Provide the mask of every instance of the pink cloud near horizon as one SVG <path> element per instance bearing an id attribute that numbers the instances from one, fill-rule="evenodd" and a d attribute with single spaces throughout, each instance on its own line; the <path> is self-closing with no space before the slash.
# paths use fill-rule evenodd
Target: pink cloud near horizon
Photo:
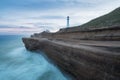
<path id="1" fill-rule="evenodd" d="M 3 33 L 8 34 L 6 33 L 11 34 L 27 34 L 38 33 L 42 31 L 42 29 L 40 28 L 20 28 L 14 27 L 16 28 L 0 28 L 0 33 Z"/>

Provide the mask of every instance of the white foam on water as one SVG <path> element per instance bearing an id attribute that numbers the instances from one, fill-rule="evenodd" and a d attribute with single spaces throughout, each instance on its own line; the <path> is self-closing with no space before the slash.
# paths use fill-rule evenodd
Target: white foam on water
<path id="1" fill-rule="evenodd" d="M 27 51 L 24 47 L 19 47 L 21 48 L 17 48 L 12 51 L 5 54 L 4 59 L 2 57 L 2 61 L 0 61 L 0 80 L 68 80 L 58 69 L 47 61 L 42 55 Z"/>

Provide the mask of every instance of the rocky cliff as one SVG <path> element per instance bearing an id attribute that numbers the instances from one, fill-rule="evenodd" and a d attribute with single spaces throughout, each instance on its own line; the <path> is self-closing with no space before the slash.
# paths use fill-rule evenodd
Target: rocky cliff
<path id="1" fill-rule="evenodd" d="M 120 80 L 120 23 L 120 15 L 119 17 L 120 8 L 117 9 L 109 14 L 106 15 L 98 18 L 89 22 L 89 23 L 80 27 L 76 27 L 61 29 L 58 32 L 54 33 L 45 32 L 41 33 L 37 33 L 33 35 L 32 34 L 30 38 L 24 38 L 22 39 L 25 45 L 26 49 L 30 50 L 31 51 L 41 50 L 42 51 L 52 60 L 63 70 L 74 76 L 76 80 Z M 100 27 L 95 27 L 98 26 Z"/>
<path id="2" fill-rule="evenodd" d="M 113 44 L 105 45 L 112 42 L 105 43 L 107 42 L 98 42 L 99 44 L 91 45 L 92 44 L 87 45 L 83 43 L 85 42 L 80 42 L 84 44 L 77 44 L 79 43 L 75 41 L 70 42 L 66 41 L 51 40 L 43 38 L 37 38 L 33 37 L 35 38 L 23 38 L 23 42 L 25 43 L 25 47 L 29 50 L 33 51 L 40 50 L 44 51 L 48 57 L 54 61 L 60 68 L 69 73 L 73 75 L 76 79 L 77 80 L 120 80 L 120 45 L 116 45 L 120 43 L 118 42 L 113 42 Z M 94 43 L 94 41 L 88 43 Z M 103 43 L 103 45 L 99 45 L 101 44 L 100 43 Z M 113 47 L 110 46 L 113 45 Z"/>
<path id="3" fill-rule="evenodd" d="M 79 30 L 75 28 L 74 30 L 70 30 L 73 28 L 68 29 L 64 29 L 59 31 L 55 33 L 50 33 L 44 32 L 39 34 L 35 34 L 31 36 L 34 37 L 42 37 L 52 39 L 61 39 L 76 40 L 104 40 L 108 41 L 106 40 L 110 41 L 108 40 L 114 41 L 112 40 L 116 41 L 120 41 L 120 26 L 114 26 L 110 28 L 102 28 L 92 29 L 94 28 L 91 29 Z"/>

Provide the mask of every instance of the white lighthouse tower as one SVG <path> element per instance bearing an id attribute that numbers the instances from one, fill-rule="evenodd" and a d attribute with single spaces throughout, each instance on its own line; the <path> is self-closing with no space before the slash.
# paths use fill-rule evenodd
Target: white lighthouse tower
<path id="1" fill-rule="evenodd" d="M 70 25 L 69 24 L 69 16 L 67 16 L 67 29 Z"/>

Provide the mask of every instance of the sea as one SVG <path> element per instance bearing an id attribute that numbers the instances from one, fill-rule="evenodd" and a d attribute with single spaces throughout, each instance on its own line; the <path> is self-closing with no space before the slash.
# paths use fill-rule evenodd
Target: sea
<path id="1" fill-rule="evenodd" d="M 0 35 L 0 80 L 71 80 L 71 78 L 69 77 L 64 73 L 56 66 L 55 67 L 54 63 L 49 62 L 47 58 L 43 55 L 41 54 L 44 54 L 42 51 L 40 55 L 40 53 L 32 52 L 26 50 L 23 43 L 22 42 L 22 37 L 26 36 L 24 35 Z"/>

